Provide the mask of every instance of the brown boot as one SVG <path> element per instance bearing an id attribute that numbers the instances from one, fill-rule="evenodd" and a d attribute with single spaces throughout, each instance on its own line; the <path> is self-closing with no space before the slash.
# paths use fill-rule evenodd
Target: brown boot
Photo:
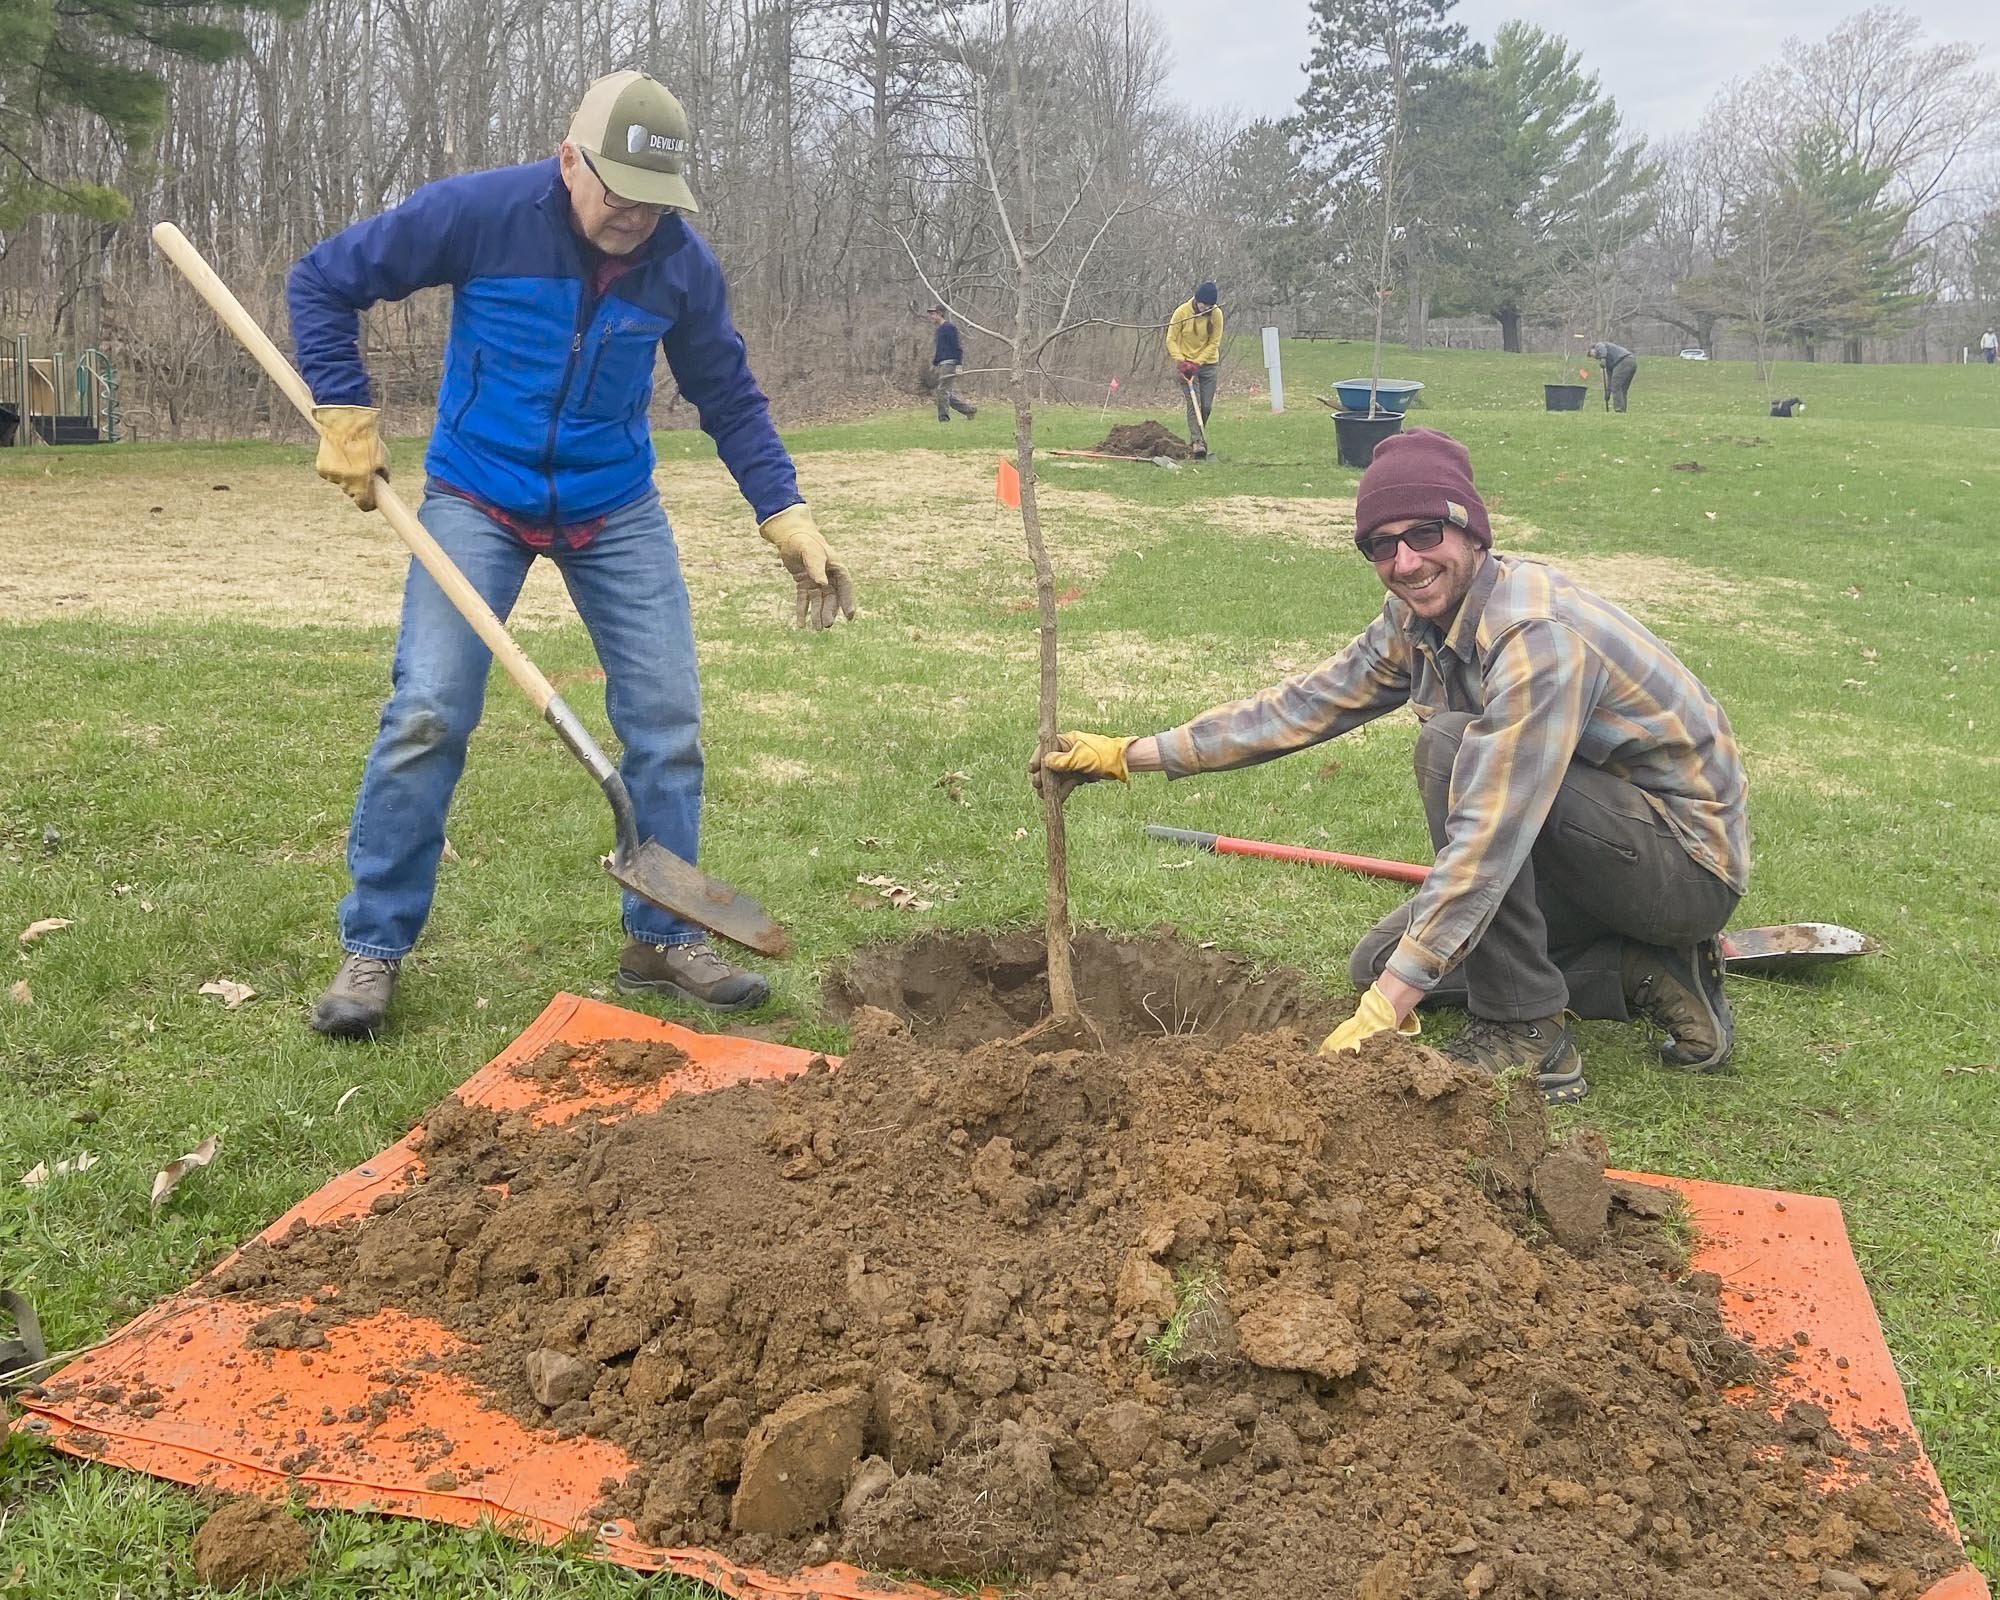
<path id="1" fill-rule="evenodd" d="M 1670 1037 L 1658 1050 L 1663 1064 L 1684 1070 L 1701 1072 L 1716 1071 L 1726 1064 L 1734 1047 L 1733 1013 L 1723 990 L 1723 969 L 1719 942 L 1712 939 L 1690 948 L 1677 950 L 1627 941 L 1622 952 L 1623 987 L 1629 1011 L 1663 1029 Z"/>
<path id="2" fill-rule="evenodd" d="M 381 1028 L 398 981 L 400 962 L 349 953 L 331 983 L 317 1000 L 309 1018 L 312 1029 L 331 1038 L 356 1039 L 370 1038 Z"/>
<path id="3" fill-rule="evenodd" d="M 1560 1014 L 1548 1018 L 1525 1021 L 1501 1021 L 1476 1017 L 1442 1049 L 1446 1058 L 1496 1077 L 1510 1070 L 1526 1069 L 1532 1072 L 1546 1102 L 1552 1105 L 1579 1102 L 1588 1092 L 1579 1052 Z"/>
<path id="4" fill-rule="evenodd" d="M 654 992 L 721 1012 L 738 1012 L 754 1008 L 769 998 L 769 984 L 759 973 L 727 963 L 705 942 L 663 946 L 633 939 L 623 946 L 615 982 L 621 992 Z"/>

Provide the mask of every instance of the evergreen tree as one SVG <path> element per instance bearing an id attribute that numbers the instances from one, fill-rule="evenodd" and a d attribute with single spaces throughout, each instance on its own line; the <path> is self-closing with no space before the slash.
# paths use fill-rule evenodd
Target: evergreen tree
<path id="1" fill-rule="evenodd" d="M 240 30 L 222 23 L 191 20 L 188 0 L 0 0 L 0 230 L 16 227 L 30 215 L 66 211 L 111 220 L 127 214 L 127 202 L 113 190 L 45 171 L 37 158 L 40 128 L 52 119 L 82 113 L 95 117 L 119 145 L 142 151 L 160 127 L 166 108 L 166 84 L 142 62 L 163 55 L 211 63 L 226 58 L 244 44 Z M 306 0 L 215 0 L 210 9 L 220 13 L 302 14 Z"/>

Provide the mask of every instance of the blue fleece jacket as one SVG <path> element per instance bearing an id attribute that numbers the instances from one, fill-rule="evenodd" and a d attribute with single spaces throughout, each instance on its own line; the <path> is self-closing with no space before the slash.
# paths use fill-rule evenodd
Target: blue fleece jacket
<path id="1" fill-rule="evenodd" d="M 963 354 L 960 331 L 954 323 L 946 321 L 937 326 L 935 332 L 933 358 L 933 365 L 947 361 L 963 362 Z"/>
<path id="2" fill-rule="evenodd" d="M 666 214 L 620 275 L 599 291 L 604 258 L 576 234 L 556 159 L 450 178 L 423 187 L 402 204 L 324 241 L 295 263 L 286 287 L 298 365 L 318 404 L 370 405 L 370 386 L 358 350 L 358 312 L 377 302 L 400 300 L 421 287 L 451 285 L 453 304 L 435 425 L 425 463 L 429 473 L 510 514 L 545 524 L 586 521 L 650 493 L 655 460 L 648 415 L 656 350 L 663 346 L 671 372 L 760 521 L 801 500 L 792 464 L 777 434 L 729 312 L 723 274 L 710 248 L 677 214 Z"/>

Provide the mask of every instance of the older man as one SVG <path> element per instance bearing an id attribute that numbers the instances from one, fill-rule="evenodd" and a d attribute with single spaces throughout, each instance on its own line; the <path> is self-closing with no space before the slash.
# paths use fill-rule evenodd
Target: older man
<path id="1" fill-rule="evenodd" d="M 537 163 L 444 179 L 313 248 L 291 271 L 287 293 L 300 368 L 318 403 L 319 471 L 367 510 L 388 460 L 357 343 L 359 311 L 428 286 L 451 286 L 454 304 L 419 519 L 503 619 L 538 555 L 557 564 L 606 671 L 607 705 L 640 832 L 690 861 L 696 857 L 702 790 L 699 695 L 688 601 L 672 531 L 654 486 L 649 407 L 659 351 L 794 580 L 797 620 L 822 627 L 855 612 L 849 578 L 816 529 L 733 324 L 718 260 L 681 216 L 698 208 L 683 173 L 690 129 L 679 101 L 653 79 L 627 70 L 591 84 L 555 157 Z M 352 816 L 346 852 L 352 884 L 336 919 L 346 960 L 312 1012 L 312 1026 L 329 1036 L 366 1037 L 381 1027 L 401 968 L 431 909 L 447 809 L 481 711 L 491 656 L 426 572 L 413 562 L 406 584 L 392 686 Z M 696 928 L 627 893 L 616 984 L 730 1012 L 759 1004 L 769 992 L 765 979 L 716 955 Z"/>
<path id="2" fill-rule="evenodd" d="M 1606 408 L 1622 413 L 1626 411 L 1630 387 L 1637 370 L 1636 356 L 1624 346 L 1606 340 L 1590 345 L 1587 353 L 1601 363 L 1604 376 L 1604 395 Z"/>
<path id="3" fill-rule="evenodd" d="M 1371 625 L 1331 659 L 1254 697 L 1218 707 L 1153 738 L 1068 734 L 1041 765 L 1083 781 L 1160 770 L 1175 778 L 1248 766 L 1328 741 L 1405 704 L 1419 717 L 1415 778 L 1437 855 L 1424 887 L 1360 941 L 1349 966 L 1362 1002 L 1322 1048 L 1344 1048 L 1391 1029 L 1414 1034 L 1419 1003 L 1462 1005 L 1473 1018 L 1444 1053 L 1487 1071 L 1530 1070 L 1551 1102 L 1581 1099 L 1588 1087 L 1564 1013 L 1623 1020 L 1642 1015 L 1667 1031 L 1662 1061 L 1684 1070 L 1716 1070 L 1729 1058 L 1734 1038 L 1717 937 L 1746 887 L 1749 864 L 1743 772 L 1723 709 L 1669 649 L 1630 615 L 1547 565 L 1497 555 L 1466 450 L 1448 436 L 1419 428 L 1383 441 L 1359 484 L 1356 545 L 1388 593 Z"/>

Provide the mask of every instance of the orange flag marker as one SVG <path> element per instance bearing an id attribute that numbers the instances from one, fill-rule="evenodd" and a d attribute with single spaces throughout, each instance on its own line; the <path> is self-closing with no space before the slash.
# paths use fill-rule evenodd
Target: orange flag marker
<path id="1" fill-rule="evenodd" d="M 1000 504 L 1017 510 L 1021 503 L 1021 483 L 1017 468 L 1009 461 L 1002 459 L 998 462 L 995 492 L 996 499 Z"/>

